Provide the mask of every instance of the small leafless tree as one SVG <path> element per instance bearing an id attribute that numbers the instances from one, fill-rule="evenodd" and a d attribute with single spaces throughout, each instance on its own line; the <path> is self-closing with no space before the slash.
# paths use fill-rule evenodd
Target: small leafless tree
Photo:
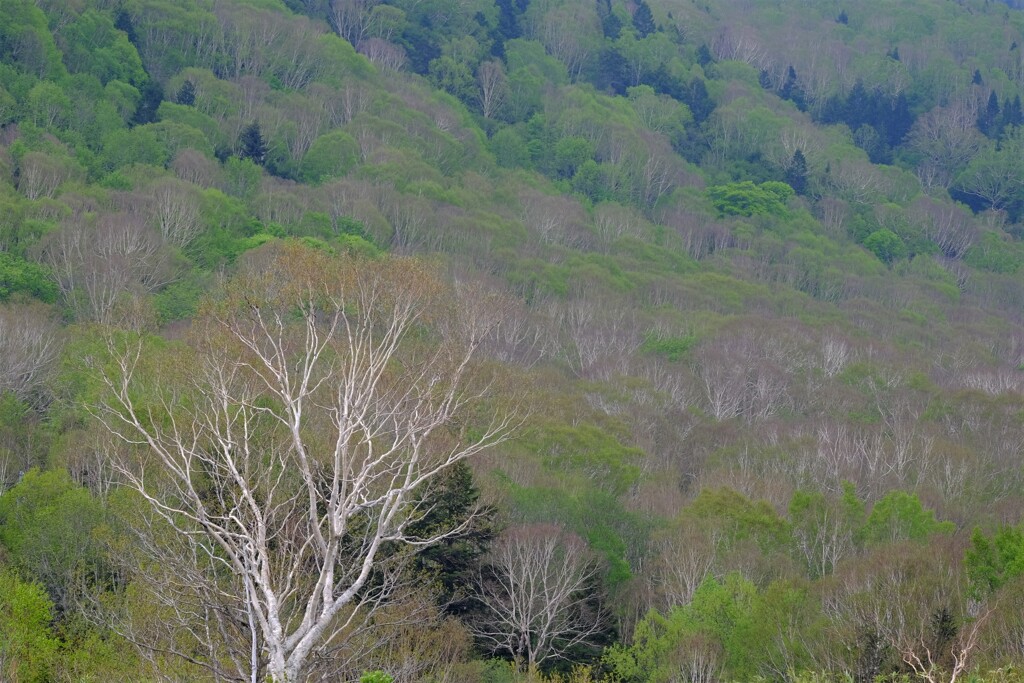
<path id="1" fill-rule="evenodd" d="M 197 236 L 201 229 L 198 193 L 187 183 L 171 178 L 165 178 L 155 183 L 150 189 L 152 200 L 152 219 L 164 241 L 180 248 L 187 246 Z"/>
<path id="2" fill-rule="evenodd" d="M 406 49 L 398 45 L 378 37 L 371 37 L 358 42 L 357 51 L 364 55 L 375 65 L 383 71 L 398 71 L 403 67 L 407 59 Z"/>
<path id="3" fill-rule="evenodd" d="M 136 448 L 113 464 L 120 478 L 141 497 L 154 520 L 195 558 L 187 581 L 174 583 L 184 597 L 169 599 L 168 609 L 186 612 L 215 595 L 220 612 L 210 616 L 212 628 L 226 614 L 242 635 L 226 640 L 243 644 L 226 654 L 246 680 L 301 681 L 316 654 L 329 644 L 335 646 L 375 603 L 380 587 L 370 579 L 384 560 L 405 548 L 432 545 L 458 530 L 444 529 L 427 537 L 412 536 L 408 526 L 428 512 L 422 502 L 423 487 L 454 464 L 506 439 L 515 422 L 509 411 L 475 411 L 472 431 L 455 421 L 488 394 L 486 382 L 470 389 L 471 362 L 483 331 L 479 321 L 463 318 L 430 268 L 408 258 L 369 262 L 337 259 L 293 245 L 256 253 L 247 267 L 196 320 L 189 344 L 163 357 L 132 336 L 111 336 L 106 357 L 90 360 L 107 392 L 90 410 L 110 432 Z M 195 640 L 201 653 L 206 637 L 200 623 Z"/>
<path id="4" fill-rule="evenodd" d="M 477 71 L 477 80 L 480 90 L 478 99 L 480 103 L 482 115 L 486 118 L 492 118 L 499 111 L 508 95 L 508 85 L 504 69 L 500 60 L 492 60 L 481 63 Z"/>
<path id="5" fill-rule="evenodd" d="M 202 187 L 216 186 L 220 172 L 219 167 L 215 161 L 210 159 L 197 150 L 187 148 L 179 151 L 171 162 L 171 168 L 180 180 Z"/>
<path id="6" fill-rule="evenodd" d="M 57 322 L 46 306 L 38 305 L 9 305 L 0 307 L 0 393 L 11 392 L 21 400 L 30 400 L 35 396 L 45 380 L 47 372 L 55 360 L 60 348 Z"/>
<path id="7" fill-rule="evenodd" d="M 489 575 L 478 576 L 476 596 L 485 613 L 473 626 L 474 635 L 495 650 L 511 655 L 521 668 L 532 668 L 549 659 L 561 659 L 571 648 L 591 642 L 604 625 L 600 603 L 593 590 L 598 571 L 598 564 L 582 539 L 555 525 L 533 525 L 509 529 L 491 551 Z"/>
<path id="8" fill-rule="evenodd" d="M 969 212 L 965 208 L 949 202 L 940 202 L 923 196 L 911 206 L 908 215 L 911 220 L 922 227 L 926 236 L 937 244 L 945 255 L 950 258 L 960 258 L 977 238 L 977 229 Z"/>
<path id="9" fill-rule="evenodd" d="M 62 159 L 39 152 L 28 152 L 21 160 L 18 166 L 18 188 L 28 199 L 33 200 L 45 197 L 50 198 L 54 197 L 59 187 L 68 180 L 85 177 L 81 169 L 69 159 Z"/>
<path id="10" fill-rule="evenodd" d="M 687 521 L 681 528 L 672 530 L 656 539 L 657 556 L 654 562 L 653 575 L 656 590 L 662 601 L 661 607 L 666 610 L 690 603 L 698 587 L 713 571 L 721 539 L 718 530 L 704 531 L 697 522 Z"/>
<path id="11" fill-rule="evenodd" d="M 332 26 L 338 35 L 348 41 L 354 46 L 368 36 L 370 24 L 370 12 L 376 3 L 375 0 L 331 0 L 330 4 L 329 17 Z"/>

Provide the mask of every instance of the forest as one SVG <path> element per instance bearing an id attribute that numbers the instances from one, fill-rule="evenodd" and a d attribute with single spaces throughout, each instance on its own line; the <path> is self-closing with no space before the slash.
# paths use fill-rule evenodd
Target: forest
<path id="1" fill-rule="evenodd" d="M 1018 683 L 1024 673 L 1024 7 L 988 0 L 0 0 L 0 681 L 15 683 L 127 682 L 374 683 L 874 683 Z"/>

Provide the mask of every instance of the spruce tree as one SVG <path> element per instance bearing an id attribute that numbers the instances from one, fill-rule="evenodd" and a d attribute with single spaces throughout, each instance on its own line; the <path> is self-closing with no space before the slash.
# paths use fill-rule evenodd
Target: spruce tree
<path id="1" fill-rule="evenodd" d="M 704 43 L 697 49 L 697 61 L 703 68 L 714 62 L 714 58 L 710 51 L 710 50 L 706 43 Z"/>
<path id="2" fill-rule="evenodd" d="M 254 121 L 241 132 L 239 139 L 239 156 L 243 159 L 248 159 L 261 166 L 266 162 L 267 146 L 265 141 L 262 136 L 258 122 Z"/>
<path id="3" fill-rule="evenodd" d="M 633 25 L 637 32 L 639 38 L 643 38 L 656 31 L 656 27 L 650 7 L 644 0 L 640 0 L 633 15 Z"/>
<path id="4" fill-rule="evenodd" d="M 797 149 L 794 153 L 784 178 L 785 182 L 790 185 L 798 195 L 802 195 L 806 192 L 807 184 L 808 169 L 806 159 L 801 150 Z"/>
<path id="5" fill-rule="evenodd" d="M 994 90 L 990 94 L 986 107 L 979 114 L 977 124 L 978 129 L 985 135 L 991 138 L 998 137 L 999 132 L 1000 114 L 1000 108 L 998 98 Z"/>
<path id="6" fill-rule="evenodd" d="M 178 104 L 189 106 L 194 106 L 195 103 L 196 91 L 194 83 L 190 80 L 186 80 L 179 89 L 176 95 L 176 100 Z"/>

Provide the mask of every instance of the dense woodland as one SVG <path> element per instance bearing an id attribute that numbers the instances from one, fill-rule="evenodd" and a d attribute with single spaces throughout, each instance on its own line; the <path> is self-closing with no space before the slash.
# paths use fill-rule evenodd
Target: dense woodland
<path id="1" fill-rule="evenodd" d="M 706 683 L 729 681 L 1020 680 L 1024 652 L 1024 11 L 989 0 L 0 0 L 0 680 L 16 683 L 71 681 L 342 681 Z"/>

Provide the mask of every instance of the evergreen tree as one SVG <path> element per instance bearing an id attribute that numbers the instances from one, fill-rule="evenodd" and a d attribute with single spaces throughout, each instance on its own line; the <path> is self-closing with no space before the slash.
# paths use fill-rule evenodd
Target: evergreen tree
<path id="1" fill-rule="evenodd" d="M 793 102 L 799 109 L 803 110 L 806 105 L 804 93 L 799 83 L 796 71 L 794 67 L 790 65 L 787 70 L 786 78 L 780 91 L 780 96 Z"/>
<path id="2" fill-rule="evenodd" d="M 798 195 L 802 195 L 806 192 L 807 186 L 808 169 L 806 159 L 801 150 L 797 149 L 794 153 L 784 177 L 785 182 L 790 185 Z"/>
<path id="3" fill-rule="evenodd" d="M 979 69 L 975 69 L 972 80 L 973 85 L 983 85 L 984 82 L 981 74 Z"/>
<path id="4" fill-rule="evenodd" d="M 651 10 L 648 4 L 643 0 L 639 0 L 632 19 L 633 25 L 637 32 L 639 38 L 643 38 L 653 33 L 657 30 Z"/>
<path id="5" fill-rule="evenodd" d="M 123 31 L 126 35 L 129 41 L 134 45 L 138 45 L 138 39 L 131 16 L 122 8 L 116 13 L 114 25 L 115 29 Z"/>
<path id="6" fill-rule="evenodd" d="M 254 121 L 241 132 L 239 139 L 239 154 L 240 158 L 250 160 L 257 164 L 262 166 L 265 162 L 268 149 L 265 141 L 261 133 L 258 122 Z"/>
<path id="7" fill-rule="evenodd" d="M 854 85 L 851 89 L 846 99 L 845 105 L 842 112 L 842 120 L 849 126 L 851 130 L 855 130 L 865 123 L 868 123 L 872 117 L 870 113 L 870 97 L 866 90 L 862 81 L 858 78 Z"/>
<path id="8" fill-rule="evenodd" d="M 998 137 L 999 133 L 1000 113 L 1000 108 L 998 98 L 995 91 L 991 91 L 986 107 L 979 114 L 977 124 L 978 129 L 985 135 L 991 138 Z"/>
<path id="9" fill-rule="evenodd" d="M 618 16 L 613 13 L 609 13 L 608 15 L 602 18 L 602 30 L 605 37 L 610 40 L 616 40 L 621 36 L 622 22 Z"/>
<path id="10" fill-rule="evenodd" d="M 844 25 L 848 25 L 848 18 L 847 14 L 843 8 L 840 12 L 836 19 L 836 22 Z"/>
<path id="11" fill-rule="evenodd" d="M 598 90 L 615 93 L 617 95 L 625 95 L 629 81 L 628 74 L 628 64 L 619 51 L 613 46 L 608 46 L 600 51 L 597 68 L 590 80 Z"/>
<path id="12" fill-rule="evenodd" d="M 914 125 L 914 117 L 910 109 L 909 102 L 905 94 L 901 93 L 898 97 L 890 112 L 883 117 L 886 141 L 889 147 L 895 148 L 899 145 Z"/>
<path id="13" fill-rule="evenodd" d="M 163 87 L 156 80 L 150 79 L 142 89 L 142 96 L 133 118 L 133 123 L 137 125 L 151 123 L 156 120 L 156 113 L 164 97 Z"/>
<path id="14" fill-rule="evenodd" d="M 1011 102 L 1008 96 L 1003 100 L 1002 113 L 1000 130 L 1000 134 L 1004 133 L 1006 128 L 1013 126 L 1018 126 L 1024 124 L 1024 111 L 1022 111 L 1021 97 L 1017 94 Z"/>
<path id="15" fill-rule="evenodd" d="M 451 614 L 465 614 L 478 605 L 465 594 L 465 588 L 479 569 L 479 564 L 495 535 L 494 508 L 480 506 L 478 500 L 480 494 L 473 481 L 472 469 L 462 461 L 442 475 L 430 490 L 426 492 L 420 506 L 428 512 L 408 527 L 413 536 L 427 537 L 445 530 L 468 524 L 461 533 L 448 537 L 436 545 L 426 548 L 415 556 L 413 570 L 422 575 L 428 575 L 436 581 L 439 603 Z"/>
<path id="16" fill-rule="evenodd" d="M 709 95 L 703 80 L 698 77 L 694 77 L 689 84 L 689 89 L 688 97 L 685 103 L 689 106 L 695 122 L 699 124 L 704 122 L 709 117 L 715 106 Z"/>
<path id="17" fill-rule="evenodd" d="M 697 50 L 696 58 L 698 63 L 703 67 L 705 67 L 715 61 L 706 43 L 703 43 Z"/>
<path id="18" fill-rule="evenodd" d="M 190 80 L 186 80 L 179 89 L 176 95 L 176 100 L 178 104 L 189 106 L 194 106 L 195 103 L 196 91 L 194 83 Z"/>
<path id="19" fill-rule="evenodd" d="M 518 23 L 518 15 L 513 0 L 497 0 L 496 5 L 499 10 L 498 23 L 496 29 L 502 40 L 511 40 L 520 37 L 521 33 Z"/>

